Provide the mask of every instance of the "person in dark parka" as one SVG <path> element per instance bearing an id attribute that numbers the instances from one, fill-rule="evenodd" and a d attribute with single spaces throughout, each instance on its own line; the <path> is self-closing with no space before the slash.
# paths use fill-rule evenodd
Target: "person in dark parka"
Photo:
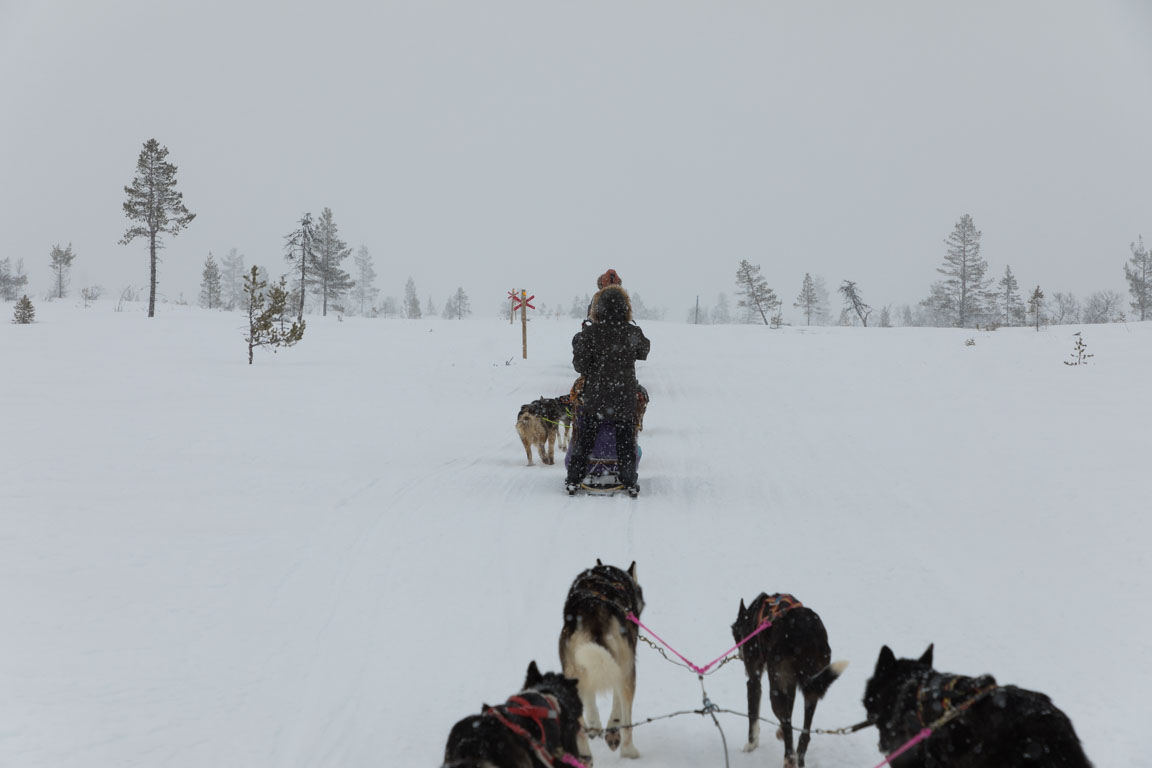
<path id="1" fill-rule="evenodd" d="M 635 360 L 647 360 L 651 344 L 638 326 L 632 322 L 630 299 L 620 285 L 610 285 L 597 293 L 592 302 L 591 322 L 573 337 L 573 366 L 584 378 L 566 484 L 570 486 L 582 483 L 589 467 L 589 456 L 601 423 L 614 423 L 617 451 L 617 479 L 626 487 L 637 488 L 636 449 L 636 428 L 638 383 L 635 373 Z"/>

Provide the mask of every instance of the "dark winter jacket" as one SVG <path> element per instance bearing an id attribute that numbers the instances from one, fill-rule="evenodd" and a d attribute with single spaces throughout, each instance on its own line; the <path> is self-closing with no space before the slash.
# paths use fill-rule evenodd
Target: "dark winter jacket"
<path id="1" fill-rule="evenodd" d="M 638 385 L 635 373 L 635 361 L 647 359 L 651 344 L 638 326 L 631 322 L 631 309 L 627 295 L 622 288 L 612 286 L 599 292 L 593 303 L 593 322 L 581 330 L 573 339 L 573 364 L 577 372 L 585 376 L 580 406 L 606 420 L 635 419 Z"/>

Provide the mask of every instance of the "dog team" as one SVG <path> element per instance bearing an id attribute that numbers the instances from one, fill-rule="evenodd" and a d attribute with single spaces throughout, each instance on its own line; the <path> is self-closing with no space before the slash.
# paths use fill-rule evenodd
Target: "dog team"
<path id="1" fill-rule="evenodd" d="M 481 712 L 458 721 L 449 734 L 442 768 L 557 768 L 562 765 L 593 766 L 589 740 L 603 736 L 609 748 L 630 759 L 641 756 L 632 739 L 632 705 L 636 690 L 636 650 L 639 637 L 638 621 L 645 604 L 634 561 L 627 570 L 598 562 L 578 575 L 571 586 L 564 604 L 559 644 L 561 671 L 543 673 L 530 661 L 522 688 L 501 705 L 483 706 Z M 1091 768 L 1070 720 L 1044 694 L 998 683 L 990 676 L 970 677 L 937 672 L 933 666 L 933 646 L 917 659 L 898 658 L 884 645 L 863 694 L 868 724 L 879 729 L 879 749 L 886 754 L 905 749 L 890 762 L 896 768 Z M 760 594 L 746 606 L 742 598 L 731 631 L 736 643 L 747 640 L 739 650 L 747 676 L 749 729 L 745 752 L 758 747 L 762 677 L 768 675 L 770 705 L 780 725 L 776 736 L 784 742 L 786 768 L 804 767 L 816 705 L 846 667 L 846 662 L 832 662 L 826 630 L 818 615 L 790 594 Z M 803 726 L 794 749 L 791 716 L 797 691 L 804 700 Z M 596 701 L 597 693 L 612 693 L 612 706 L 606 725 L 601 721 Z"/>

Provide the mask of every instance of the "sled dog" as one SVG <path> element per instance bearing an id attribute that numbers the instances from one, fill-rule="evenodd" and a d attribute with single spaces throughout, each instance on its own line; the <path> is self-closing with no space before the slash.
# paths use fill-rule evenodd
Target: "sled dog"
<path id="1" fill-rule="evenodd" d="M 933 727 L 932 735 L 891 762 L 893 768 L 916 768 L 929 765 L 944 768 L 1001 768 L 1005 766 L 1027 766 L 1031 768 L 1091 768 L 1069 718 L 1043 694 L 1009 685 L 999 686 L 992 676 L 970 677 L 940 673 L 933 669 L 933 645 L 917 660 L 896 658 L 887 645 L 882 648 L 872 677 L 866 684 L 864 703 L 869 718 L 879 729 L 879 749 L 888 754 L 902 746 L 926 727 Z M 949 715 L 954 719 L 938 722 Z"/>
<path id="2" fill-rule="evenodd" d="M 642 591 L 638 582 L 635 561 L 627 571 L 604 564 L 598 559 L 596 566 L 579 573 L 571 586 L 564 607 L 564 622 L 559 642 L 560 659 L 565 676 L 578 679 L 587 735 L 592 739 L 604 732 L 606 742 L 612 751 L 619 747 L 622 757 L 636 758 L 640 756 L 632 741 L 632 707 L 636 685 L 635 655 L 639 631 L 636 624 L 625 618 L 630 613 L 639 618 L 644 606 Z M 613 703 L 607 729 L 602 727 L 595 696 L 602 691 L 612 691 Z"/>
<path id="3" fill-rule="evenodd" d="M 492 707 L 484 704 L 482 714 L 469 716 L 457 722 L 450 732 L 445 749 L 443 768 L 551 768 L 563 754 L 588 753 L 587 741 L 581 732 L 581 705 L 576 682 L 554 672 L 541 674 L 534 660 L 529 664 L 523 690 L 503 704 Z"/>
<path id="4" fill-rule="evenodd" d="M 771 707 L 780 725 L 776 736 L 784 741 L 786 767 L 804 766 L 813 716 L 819 701 L 847 665 L 847 661 L 830 664 L 831 654 L 825 627 L 817 614 L 790 595 L 761 593 L 746 607 L 742 598 L 732 632 L 737 643 L 745 639 L 767 620 L 772 624 L 742 646 L 741 653 L 747 675 L 749 730 L 745 753 L 758 747 L 760 706 L 762 693 L 761 677 L 767 672 Z M 804 722 L 795 753 L 793 749 L 791 718 L 797 688 L 801 691 L 804 701 Z"/>
<path id="5" fill-rule="evenodd" d="M 550 429 L 548 425 L 541 416 L 536 403 L 530 403 L 521 406 L 517 419 L 516 428 L 526 452 L 528 465 L 533 465 L 532 449 L 535 445 L 542 464 L 554 464 L 554 451 L 556 432 L 554 427 Z"/>
<path id="6" fill-rule="evenodd" d="M 555 442 L 559 436 L 561 450 L 567 449 L 572 425 L 572 413 L 568 403 L 568 396 L 564 395 L 556 398 L 539 398 L 531 403 L 522 405 L 518 415 L 516 428 L 526 451 L 529 465 L 533 465 L 531 447 L 536 445 L 542 463 L 553 464 Z"/>

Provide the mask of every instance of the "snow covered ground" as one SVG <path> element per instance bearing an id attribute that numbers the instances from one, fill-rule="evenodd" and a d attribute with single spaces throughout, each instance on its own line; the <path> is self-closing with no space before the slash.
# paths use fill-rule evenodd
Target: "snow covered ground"
<path id="1" fill-rule="evenodd" d="M 0 765 L 33 768 L 265 766 L 437 766 L 452 723 L 516 691 L 530 659 L 556 669 L 562 604 L 572 578 L 598 558 L 624 566 L 636 559 L 648 606 L 644 622 L 698 663 L 726 650 L 738 603 L 761 592 L 790 591 L 823 616 L 836 658 L 852 661 L 816 713 L 818 728 L 860 721 L 862 690 L 882 643 L 907 657 L 935 641 L 937 667 L 1045 691 L 1070 717 L 1098 766 L 1149 765 L 1146 730 L 1152 578 L 1147 552 L 1152 324 L 996 330 L 715 327 L 648 322 L 652 358 L 637 367 L 653 398 L 642 434 L 641 498 L 568 498 L 559 466 L 527 466 L 513 426 L 519 404 L 569 389 L 571 319 L 531 322 L 528 361 L 520 359 L 520 328 L 495 319 L 396 321 L 310 317 L 302 344 L 247 366 L 239 315 L 165 305 L 148 321 L 140 304 L 118 313 L 106 302 L 84 310 L 67 300 L 40 304 L 34 326 L 10 325 L 11 305 L 0 305 Z M 719 735 L 711 721 L 691 714 L 636 729 L 641 766 L 723 766 Z M 696 677 L 641 646 L 635 715 L 642 718 L 700 706 Z M 808 763 L 818 768 L 869 767 L 879 762 L 875 732 L 814 738 Z M 760 751 L 743 754 L 744 721 L 722 715 L 733 767 L 779 766 L 783 751 L 767 729 Z M 745 710 L 744 672 L 734 663 L 707 679 L 709 694 L 722 707 Z M 1078 329 L 1095 355 L 1086 367 L 1066 367 Z M 623 762 L 596 741 L 597 766 Z"/>

